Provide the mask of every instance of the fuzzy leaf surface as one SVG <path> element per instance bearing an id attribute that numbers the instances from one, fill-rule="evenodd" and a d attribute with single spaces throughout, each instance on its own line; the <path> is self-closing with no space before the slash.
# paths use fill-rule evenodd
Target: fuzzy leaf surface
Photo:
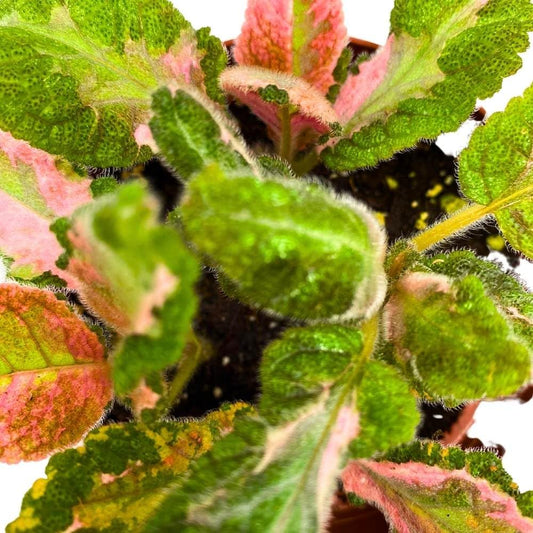
<path id="1" fill-rule="evenodd" d="M 261 179 L 245 174 L 227 174 L 217 167 L 211 165 L 190 181 L 180 212 L 186 237 L 206 259 L 208 264 L 219 269 L 224 277 L 225 290 L 233 292 L 244 301 L 282 315 L 313 320 L 342 320 L 371 314 L 383 297 L 384 283 L 382 267 L 383 249 L 383 236 L 377 222 L 361 205 L 344 198 L 338 199 L 317 184 L 275 179 Z"/>
<path id="2" fill-rule="evenodd" d="M 360 74 L 350 76 L 341 89 L 335 106 L 346 137 L 323 151 L 323 159 L 330 168 L 337 170 L 352 170 L 359 167 L 375 165 L 381 160 L 390 158 L 395 152 L 412 146 L 422 138 L 434 138 L 443 132 L 456 130 L 474 109 L 476 99 L 489 97 L 499 89 L 503 78 L 517 71 L 522 63 L 518 54 L 528 48 L 528 32 L 533 30 L 533 5 L 527 0 L 451 0 L 421 3 L 417 0 L 402 0 L 396 2 L 391 15 L 391 35 L 384 48 L 369 61 L 359 65 Z"/>
<path id="3" fill-rule="evenodd" d="M 48 271 L 69 281 L 73 280 L 54 264 L 63 251 L 49 227 L 57 217 L 68 216 L 79 206 L 91 201 L 90 180 L 77 174 L 68 164 L 40 150 L 33 148 L 27 143 L 16 139 L 9 133 L 0 131 L 0 200 L 2 221 L 0 225 L 0 255 L 10 257 L 10 277 L 22 279 L 31 279 Z"/>
<path id="4" fill-rule="evenodd" d="M 462 190 L 467 197 L 478 204 L 486 205 L 488 211 L 494 213 L 504 236 L 513 247 L 533 259 L 533 85 L 521 97 L 513 98 L 504 111 L 491 116 L 486 125 L 474 132 L 468 148 L 461 154 L 459 170 L 459 180 Z"/>
<path id="5" fill-rule="evenodd" d="M 444 448 L 434 442 L 424 443 L 416 442 L 388 453 L 378 461 L 360 460 L 350 462 L 343 473 L 342 480 L 346 491 L 366 500 L 380 508 L 385 514 L 391 526 L 400 533 L 409 533 L 416 531 L 435 533 L 465 531 L 496 531 L 504 533 L 529 532 L 533 527 L 533 521 L 521 515 L 514 498 L 518 493 L 517 488 L 507 473 L 502 469 L 500 460 L 489 452 L 476 452 L 466 453 L 458 448 Z"/>
<path id="6" fill-rule="evenodd" d="M 514 334 L 513 329 L 491 298 L 487 295 L 482 281 L 471 274 L 454 281 L 442 275 L 418 273 L 413 273 L 405 276 L 399 281 L 385 309 L 385 322 L 386 338 L 395 345 L 397 359 L 431 397 L 459 401 L 512 394 L 530 377 L 530 351 Z"/>
<path id="7" fill-rule="evenodd" d="M 159 150 L 168 162 L 179 174 L 184 179 L 188 179 L 207 165 L 215 162 L 228 171 L 248 165 L 255 167 L 254 162 L 237 130 L 236 126 L 217 109 L 214 104 L 198 91 L 188 90 L 177 90 L 173 96 L 167 88 L 163 88 L 154 93 L 152 103 L 153 118 L 149 121 L 151 131 Z"/>
<path id="8" fill-rule="evenodd" d="M 193 287 L 197 274 L 197 264 L 173 228 L 158 223 L 157 204 L 141 185 L 136 183 L 120 187 L 115 193 L 106 195 L 76 211 L 65 229 L 68 260 L 67 270 L 77 281 L 77 289 L 82 299 L 89 309 L 119 333 L 121 337 L 113 357 L 113 375 L 117 392 L 122 393 L 132 389 L 148 372 L 159 371 L 179 359 L 196 305 Z"/>
<path id="9" fill-rule="evenodd" d="M 211 413 L 201 420 L 184 422 L 160 422 L 148 427 L 139 423 L 116 424 L 96 429 L 88 435 L 82 447 L 57 454 L 51 459 L 46 469 L 47 478 L 37 480 L 24 498 L 20 517 L 7 527 L 8 533 L 28 532 L 41 533 L 60 533 L 72 527 L 90 529 L 94 531 L 139 531 L 161 502 L 169 488 L 179 482 L 181 476 L 195 460 L 211 448 L 215 442 L 232 430 L 235 416 L 250 410 L 245 404 L 223 405 L 220 410 Z"/>
<path id="10" fill-rule="evenodd" d="M 97 0 L 89 4 L 82 0 L 40 0 L 33 2 L 16 2 L 11 0 L 3 3 L 0 9 L 0 60 L 2 67 L 0 78 L 0 127 L 48 152 L 65 156 L 69 160 L 98 167 L 125 166 L 148 159 L 152 153 L 147 145 L 138 145 L 135 136 L 136 129 L 148 121 L 151 94 L 156 88 L 175 80 L 202 85 L 204 76 L 200 62 L 207 57 L 206 66 L 220 67 L 208 59 L 216 57 L 208 48 L 205 36 L 199 39 L 179 12 L 166 0 L 132 0 L 110 3 L 106 0 Z"/>
<path id="11" fill-rule="evenodd" d="M 355 384 L 366 377 L 366 360 L 373 347 L 373 338 L 354 328 L 329 325 L 287 329 L 282 338 L 267 347 L 261 366 L 263 389 L 257 415 L 237 424 L 234 432 L 196 465 L 191 476 L 184 485 L 164 502 L 157 515 L 150 523 L 146 531 L 230 531 L 254 532 L 315 531 L 326 523 L 337 476 L 344 463 L 349 444 L 360 432 L 360 418 L 356 407 L 360 397 Z M 389 444 L 411 439 L 417 422 L 406 424 L 396 434 L 394 423 L 379 427 L 377 419 L 365 420 L 381 432 Z M 418 414 L 413 397 L 402 408 L 418 421 Z M 404 382 L 404 395 L 408 395 L 407 386 Z"/>
<path id="12" fill-rule="evenodd" d="M 241 65 L 263 67 L 274 71 L 292 74 L 307 81 L 324 95 L 334 83 L 333 72 L 344 47 L 347 43 L 347 34 L 343 21 L 342 2 L 338 0 L 277 0 L 266 2 L 259 0 L 251 0 L 248 4 L 242 31 L 235 44 L 234 53 L 235 60 Z"/>
<path id="13" fill-rule="evenodd" d="M 38 460 L 44 458 L 56 449 L 74 444 L 99 420 L 112 393 L 108 364 L 104 358 L 104 349 L 97 337 L 64 303 L 58 300 L 52 292 L 7 283 L 0 285 L 0 461 L 14 463 L 24 460 Z"/>

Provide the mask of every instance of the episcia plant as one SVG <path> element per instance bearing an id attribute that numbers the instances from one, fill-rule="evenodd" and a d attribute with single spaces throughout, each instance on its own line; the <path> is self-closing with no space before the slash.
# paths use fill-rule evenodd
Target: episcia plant
<path id="1" fill-rule="evenodd" d="M 528 0 L 395 0 L 388 42 L 373 55 L 351 56 L 339 0 L 250 0 L 231 66 L 225 48 L 205 27 L 196 31 L 167 0 L 1 0 L 0 5 L 0 249 L 8 272 L 0 288 L 0 460 L 10 463 L 51 457 L 45 475 L 26 494 L 19 517 L 8 526 L 8 532 L 110 531 L 313 531 L 327 528 L 332 497 L 339 481 L 352 504 L 370 503 L 382 509 L 396 532 L 533 531 L 533 493 L 521 493 L 495 455 L 416 439 L 420 399 L 448 404 L 511 395 L 531 379 L 533 298 L 516 279 L 467 250 L 436 254 L 433 247 L 489 217 L 495 218 L 507 243 L 533 260 L 533 86 L 476 130 L 458 162 L 458 181 L 467 206 L 422 231 L 388 245 L 378 218 L 360 201 L 336 193 L 312 173 L 327 167 L 332 176 L 377 164 L 423 140 L 457 128 L 475 108 L 476 99 L 490 96 L 518 69 L 533 26 L 533 7 Z M 176 419 L 168 414 L 210 349 L 195 331 L 199 310 L 195 288 L 202 268 L 216 272 L 219 288 L 232 298 L 293 322 L 264 351 L 260 365 L 260 393 L 255 403 L 227 403 L 197 419 Z M 96 169 L 137 167 L 158 157 L 184 185 L 182 197 L 167 213 L 141 177 L 117 180 Z M 227 105 L 230 100 L 248 107 L 266 126 L 267 139 L 248 147 Z M 131 409 L 130 422 L 97 425 L 113 400 Z"/>

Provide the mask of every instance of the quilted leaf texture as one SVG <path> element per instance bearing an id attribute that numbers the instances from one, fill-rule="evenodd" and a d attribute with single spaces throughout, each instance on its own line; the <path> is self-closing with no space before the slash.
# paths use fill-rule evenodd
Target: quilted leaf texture
<path id="1" fill-rule="evenodd" d="M 0 461 L 14 463 L 24 460 L 40 460 L 56 449 L 75 444 L 100 418 L 106 405 L 111 398 L 112 390 L 108 365 L 104 357 L 104 349 L 97 336 L 67 307 L 66 303 L 59 301 L 52 292 L 9 283 L 0 285 Z"/>

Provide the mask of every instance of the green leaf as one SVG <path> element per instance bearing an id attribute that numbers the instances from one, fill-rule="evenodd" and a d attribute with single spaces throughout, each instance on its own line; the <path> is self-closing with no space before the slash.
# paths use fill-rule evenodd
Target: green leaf
<path id="1" fill-rule="evenodd" d="M 317 531 L 326 524 L 337 475 L 345 460 L 349 442 L 359 433 L 361 421 L 357 411 L 359 400 L 358 382 L 366 378 L 366 361 L 372 351 L 377 331 L 369 328 L 362 332 L 353 328 L 328 325 L 285 330 L 283 337 L 266 348 L 261 367 L 262 393 L 257 415 L 237 424 L 234 432 L 194 466 L 191 477 L 181 488 L 169 496 L 149 525 L 147 531 L 229 531 L 256 532 Z M 395 433 L 397 427 L 385 419 L 384 434 L 388 443 L 401 441 Z M 415 401 L 411 396 L 411 412 L 417 416 Z M 408 441 L 414 436 L 415 424 L 410 426 Z M 365 422 L 370 422 L 369 417 L 364 415 Z M 399 431 L 405 437 L 405 428 Z"/>
<path id="2" fill-rule="evenodd" d="M 158 205 L 138 182 L 117 188 L 116 193 L 106 195 L 75 212 L 67 228 L 66 237 L 70 249 L 67 271 L 76 281 L 76 287 L 85 305 L 97 316 L 118 332 L 121 336 L 113 356 L 113 374 L 117 391 L 121 394 L 132 389 L 142 377 L 164 368 L 179 360 L 196 306 L 193 288 L 198 272 L 196 262 L 173 228 L 158 223 Z"/>
<path id="3" fill-rule="evenodd" d="M 393 451 L 376 461 L 360 460 L 351 462 L 343 472 L 342 479 L 344 487 L 349 495 L 364 499 L 380 508 L 389 520 L 391 527 L 402 533 L 418 531 L 431 532 L 493 531 L 509 533 L 530 531 L 533 527 L 533 521 L 521 515 L 513 496 L 518 496 L 517 486 L 502 468 L 500 460 L 492 454 L 485 452 L 466 453 L 458 448 L 443 448 L 435 442 L 411 444 Z"/>
<path id="4" fill-rule="evenodd" d="M 385 47 L 369 61 L 361 64 L 359 74 L 348 78 L 335 102 L 335 108 L 344 127 L 344 139 L 338 140 L 337 144 L 324 150 L 322 156 L 328 167 L 337 170 L 352 170 L 359 167 L 375 165 L 381 160 L 390 158 L 395 152 L 412 146 L 421 138 L 434 138 L 443 132 L 456 130 L 472 111 L 478 98 L 487 98 L 499 89 L 503 78 L 517 71 L 522 63 L 518 54 L 528 48 L 528 32 L 533 30 L 533 5 L 527 0 L 449 0 L 439 2 L 421 2 L 417 0 L 398 0 L 391 15 L 391 35 Z"/>
<path id="5" fill-rule="evenodd" d="M 14 463 L 24 460 L 36 460 L 45 458 L 54 450 L 75 444 L 100 418 L 112 394 L 108 365 L 104 357 L 104 349 L 97 337 L 72 311 L 51 292 L 10 283 L 0 284 L 0 461 Z"/>
<path id="6" fill-rule="evenodd" d="M 435 274 L 413 273 L 400 278 L 385 308 L 384 324 L 387 338 L 395 346 L 398 363 L 405 368 L 431 397 L 459 401 L 512 394 L 530 377 L 530 356 L 528 348 L 524 346 L 490 297 L 486 294 L 482 281 L 470 274 L 454 281 L 444 276 Z"/>
<path id="7" fill-rule="evenodd" d="M 479 128 L 474 132 L 468 148 L 462 152 L 459 167 L 459 180 L 463 193 L 472 201 L 487 206 L 487 213 L 494 213 L 504 236 L 512 246 L 533 259 L 533 106 L 533 85 L 521 97 L 513 98 L 503 112 L 492 115 L 485 126 Z"/>
<path id="8" fill-rule="evenodd" d="M 283 315 L 306 319 L 339 321 L 371 315 L 381 303 L 384 293 L 384 278 L 381 264 L 384 250 L 383 236 L 377 222 L 362 205 L 346 198 L 337 198 L 318 184 L 302 181 L 270 179 L 261 180 L 247 174 L 226 174 L 218 167 L 212 166 L 199 173 L 189 184 L 181 210 L 185 234 L 210 265 L 217 268 L 224 277 L 225 289 L 236 294 L 241 300 Z"/>
<path id="9" fill-rule="evenodd" d="M 170 487 L 178 483 L 182 474 L 186 472 L 192 462 L 209 450 L 216 441 L 232 430 L 234 418 L 250 410 L 242 404 L 226 405 L 198 421 L 176 422 L 160 422 L 149 427 L 135 423 L 117 424 L 96 429 L 90 433 L 81 447 L 57 454 L 51 459 L 46 469 L 47 478 L 37 480 L 24 498 L 20 517 L 6 527 L 8 532 L 60 533 L 74 526 L 89 531 L 138 531 L 153 513 Z"/>
<path id="10" fill-rule="evenodd" d="M 188 179 L 211 163 L 215 162 L 228 171 L 248 165 L 256 170 L 256 166 L 233 122 L 223 116 L 219 109 L 198 91 L 188 90 L 177 90 L 173 96 L 167 88 L 163 88 L 154 93 L 152 104 L 153 116 L 150 122 L 150 127 L 157 146 L 167 161 L 184 179 Z"/>
<path id="11" fill-rule="evenodd" d="M 138 145 L 135 136 L 138 127 L 145 125 L 149 117 L 151 94 L 156 88 L 174 80 L 203 83 L 202 59 L 205 67 L 215 61 L 209 40 L 202 33 L 199 44 L 190 26 L 168 0 L 132 0 L 110 3 L 106 0 L 96 0 L 89 3 L 82 0 L 41 0 L 33 2 L 11 0 L 3 3 L 0 13 L 0 60 L 2 67 L 0 78 L 0 127 L 12 132 L 14 136 L 28 140 L 32 145 L 76 162 L 100 167 L 125 166 L 148 159 L 152 153 L 147 145 Z M 214 92 L 210 79 L 210 93 Z"/>

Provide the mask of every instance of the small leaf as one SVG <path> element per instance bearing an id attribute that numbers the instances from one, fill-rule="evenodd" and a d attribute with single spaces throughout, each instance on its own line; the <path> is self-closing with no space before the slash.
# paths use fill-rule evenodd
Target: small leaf
<path id="1" fill-rule="evenodd" d="M 499 89 L 503 78 L 517 71 L 523 63 L 518 55 L 529 47 L 528 32 L 533 30 L 533 7 L 529 0 L 451 0 L 421 3 L 417 0 L 402 0 L 396 2 L 391 18 L 392 33 L 383 49 L 377 52 L 371 60 L 360 65 L 358 75 L 350 76 L 342 88 L 335 103 L 335 108 L 344 127 L 344 137 L 323 151 L 323 159 L 330 168 L 337 170 L 352 170 L 359 167 L 376 165 L 380 160 L 389 158 L 397 151 L 412 146 L 421 138 L 433 138 L 446 131 L 454 131 L 467 118 L 474 108 L 477 98 L 487 98 Z"/>
<path id="2" fill-rule="evenodd" d="M 387 339 L 395 345 L 398 363 L 413 372 L 413 376 L 432 397 L 459 401 L 512 394 L 530 377 L 530 357 L 528 349 L 514 336 L 513 331 L 492 300 L 488 297 L 480 280 L 471 274 L 455 281 L 441 275 L 418 273 L 412 273 L 401 278 L 386 306 L 384 320 Z"/>
<path id="3" fill-rule="evenodd" d="M 346 320 L 372 314 L 384 297 L 384 281 L 382 267 L 384 245 L 382 231 L 373 217 L 359 204 L 345 198 L 337 198 L 319 185 L 302 181 L 261 180 L 247 174 L 227 175 L 217 166 L 207 168 L 190 181 L 180 212 L 186 235 L 210 265 L 219 269 L 224 278 L 225 289 L 236 293 L 240 299 L 282 315 L 312 320 Z"/>
<path id="4" fill-rule="evenodd" d="M 525 91 L 523 97 L 512 98 L 505 111 L 492 115 L 485 126 L 479 128 L 474 132 L 468 148 L 461 153 L 459 168 L 459 180 L 463 193 L 473 201 L 487 206 L 487 211 L 494 213 L 504 236 L 512 246 L 533 260 L 533 90 L 533 86 Z"/>
<path id="5" fill-rule="evenodd" d="M 384 512 L 392 527 L 400 533 L 410 533 L 416 531 L 432 532 L 451 531 L 493 531 L 513 533 L 532 531 L 533 521 L 521 515 L 513 498 L 501 490 L 501 484 L 493 485 L 484 479 L 486 473 L 490 479 L 497 479 L 508 485 L 509 476 L 502 469 L 498 458 L 488 453 L 468 454 L 457 448 L 441 448 L 436 442 L 426 444 L 415 443 L 411 448 L 417 456 L 426 463 L 400 460 L 401 464 L 385 460 L 376 461 L 362 460 L 352 461 L 343 472 L 342 479 L 345 490 L 377 506 Z"/>
<path id="6" fill-rule="evenodd" d="M 334 83 L 333 72 L 347 40 L 347 34 L 343 22 L 342 2 L 338 0 L 278 0 L 267 2 L 259 0 L 251 0 L 248 4 L 245 21 L 241 34 L 236 41 L 234 52 L 235 60 L 241 65 L 261 67 L 275 71 L 291 74 L 306 81 L 317 88 L 322 94 L 326 94 L 330 86 Z"/>
<path id="7" fill-rule="evenodd" d="M 178 234 L 170 227 L 161 226 L 157 220 L 157 204 L 137 182 L 117 189 L 116 193 L 104 196 L 74 213 L 66 233 L 70 250 L 67 270 L 76 280 L 76 287 L 85 305 L 121 335 L 113 357 L 113 370 L 116 389 L 120 394 L 131 390 L 142 377 L 165 368 L 179 359 L 196 305 L 193 287 L 197 274 L 196 261 L 185 248 Z"/>
<path id="8" fill-rule="evenodd" d="M 20 279 L 31 279 L 48 271 L 70 282 L 73 280 L 58 268 L 55 263 L 62 251 L 54 235 L 48 227 L 58 217 L 69 215 L 79 206 L 90 201 L 91 197 L 89 190 L 90 180 L 80 176 L 66 163 L 40 150 L 31 147 L 25 142 L 14 139 L 10 133 L 0 131 L 0 203 L 2 207 L 2 222 L 0 226 L 0 252 L 13 260 L 10 266 L 10 276 Z"/>
<path id="9" fill-rule="evenodd" d="M 117 531 L 138 531 L 153 513 L 170 487 L 176 484 L 192 462 L 209 450 L 215 442 L 232 430 L 234 418 L 250 410 L 245 404 L 239 403 L 234 405 L 226 405 L 198 421 L 176 422 L 160 422 L 149 427 L 135 423 L 116 424 L 96 429 L 88 435 L 82 447 L 55 455 L 50 461 L 46 469 L 47 478 L 37 480 L 24 498 L 19 518 L 7 526 L 7 532 L 59 533 L 72 528 L 89 528 L 96 531 L 112 530 Z"/>
<path id="10" fill-rule="evenodd" d="M 108 366 L 104 358 L 104 350 L 97 337 L 72 311 L 51 292 L 12 284 L 0 284 L 0 461 L 15 463 L 21 460 L 41 460 L 53 451 L 76 443 L 101 417 L 105 406 L 111 398 L 111 385 Z"/>
<path id="11" fill-rule="evenodd" d="M 210 163 L 215 162 L 225 169 L 230 170 L 249 165 L 255 169 L 256 165 L 239 135 L 236 126 L 227 118 L 204 96 L 198 91 L 188 90 L 177 90 L 173 96 L 167 88 L 163 88 L 154 93 L 152 104 L 153 116 L 150 122 L 151 131 L 159 150 L 168 162 L 179 174 L 182 178 L 187 179 Z"/>
<path id="12" fill-rule="evenodd" d="M 202 68 L 218 62 L 213 56 L 212 43 L 203 33 L 198 40 L 189 25 L 167 0 L 132 0 L 120 2 L 72 0 L 66 3 L 58 0 L 48 0 L 36 9 L 28 2 L 11 2 L 0 13 L 0 43 L 2 70 L 0 81 L 0 127 L 12 132 L 15 137 L 27 139 L 32 145 L 76 162 L 100 167 L 125 166 L 148 159 L 152 153 L 147 145 L 137 145 L 136 130 L 146 124 L 149 117 L 151 93 L 160 86 L 176 80 L 202 86 L 204 75 Z"/>

